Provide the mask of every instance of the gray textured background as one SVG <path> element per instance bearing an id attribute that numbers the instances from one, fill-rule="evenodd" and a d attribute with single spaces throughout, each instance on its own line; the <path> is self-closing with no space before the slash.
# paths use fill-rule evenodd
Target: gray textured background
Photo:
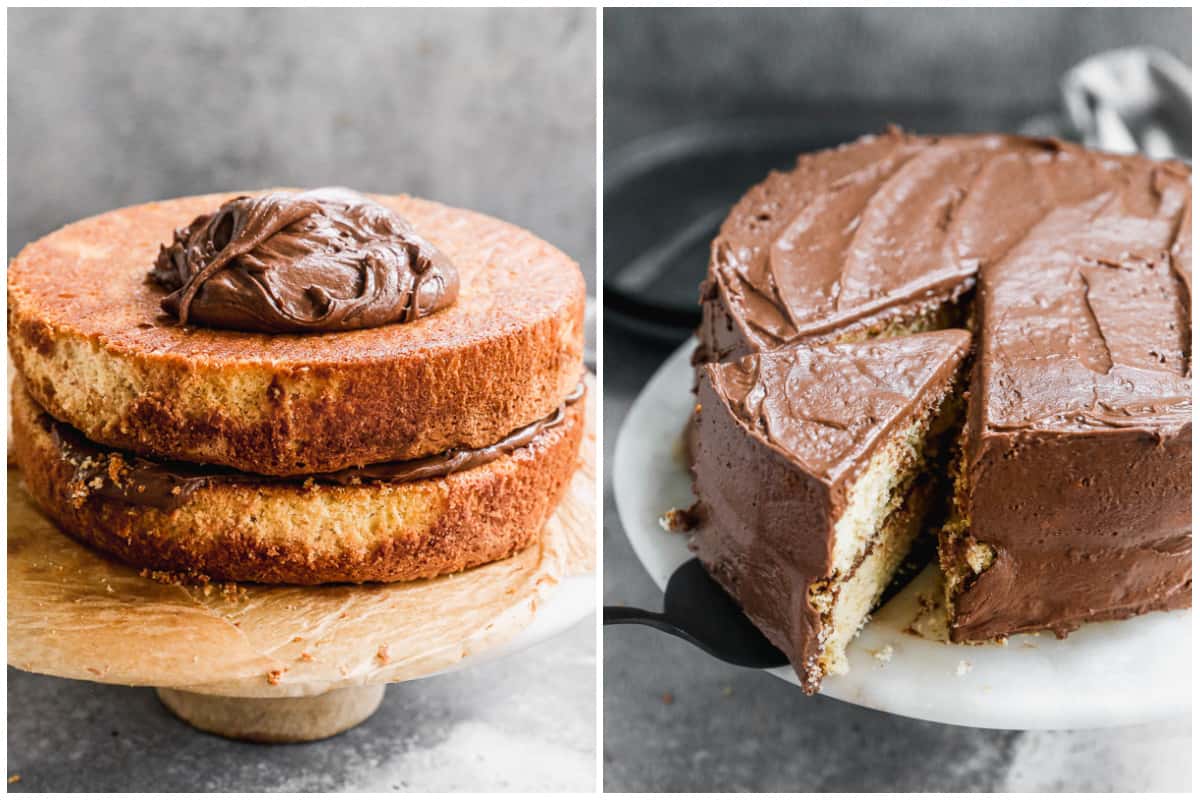
<path id="1" fill-rule="evenodd" d="M 604 49 L 605 150 L 619 146 L 634 136 L 692 119 L 812 110 L 835 111 L 838 106 L 872 104 L 942 108 L 961 119 L 956 128 L 969 126 L 972 118 L 1030 114 L 1056 105 L 1058 76 L 1077 62 L 1100 50 L 1132 45 L 1156 45 L 1191 63 L 1191 15 L 1189 9 L 676 9 L 610 9 L 605 12 Z"/>
<path id="2" fill-rule="evenodd" d="M 1133 44 L 1156 44 L 1190 61 L 1191 11 L 1032 10 L 629 10 L 605 11 L 605 151 L 619 149 L 637 137 L 697 119 L 767 115 L 836 116 L 847 106 L 886 107 L 897 122 L 915 107 L 928 110 L 940 119 L 943 130 L 1014 126 L 1031 114 L 1055 110 L 1059 74 L 1097 50 Z M 605 630 L 604 781 L 606 790 L 853 791 L 1182 791 L 1190 786 L 1191 725 L 1188 715 L 1167 723 L 1099 731 L 1057 732 L 986 731 L 918 722 L 819 697 L 810 698 L 768 674 L 726 666 L 678 640 L 642 628 L 620 627 Z M 622 419 L 644 383 L 679 342 L 663 343 L 605 321 L 605 454 L 609 464 Z M 605 493 L 605 602 L 659 609 L 662 596 L 635 558 L 616 515 L 612 492 Z M 621 237 L 612 224 L 605 235 Z"/>
<path id="3" fill-rule="evenodd" d="M 119 206 L 180 195 L 284 185 L 311 186 L 338 184 L 381 193 L 408 193 L 493 214 L 534 231 L 578 260 L 590 282 L 595 263 L 595 12 L 590 9 L 528 10 L 323 10 L 237 9 L 75 10 L 13 10 L 8 13 L 9 253 L 67 222 Z"/>
<path id="4" fill-rule="evenodd" d="M 595 15 L 592 9 L 507 11 L 85 10 L 9 11 L 8 228 L 10 256 L 27 242 L 74 219 L 121 205 L 186 194 L 276 185 L 340 184 L 367 191 L 406 192 L 491 213 L 531 229 L 579 260 L 591 283 L 595 248 Z M 324 743 L 269 747 L 230 742 L 194 731 L 162 710 L 151 691 L 67 681 L 8 670 L 8 766 L 13 791 L 489 790 L 590 790 L 595 784 L 595 617 L 551 641 L 490 665 L 390 688 L 379 713 L 358 728 Z"/>

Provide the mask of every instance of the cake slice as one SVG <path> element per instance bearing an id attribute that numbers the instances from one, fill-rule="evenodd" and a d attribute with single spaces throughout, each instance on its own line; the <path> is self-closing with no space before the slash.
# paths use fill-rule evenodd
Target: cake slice
<path id="1" fill-rule="evenodd" d="M 808 693 L 816 693 L 824 676 L 846 671 L 845 648 L 865 621 L 936 504 L 939 469 L 930 469 L 954 427 L 960 405 L 954 386 L 971 339 L 965 330 L 945 330 L 906 337 L 849 344 L 793 345 L 702 368 L 698 391 L 692 470 L 697 497 L 692 545 L 702 562 L 771 641 L 788 656 Z"/>
<path id="2" fill-rule="evenodd" d="M 891 337 L 960 325 L 962 302 L 973 285 L 979 259 L 963 257 L 963 251 L 980 245 L 979 232 L 990 234 L 989 209 L 969 200 L 971 187 L 982 166 L 1004 149 L 1040 149 L 1034 142 L 994 136 L 919 137 L 892 127 L 880 135 L 867 136 L 841 147 L 800 155 L 793 170 L 773 173 L 752 189 L 732 208 L 712 245 L 709 269 L 701 290 L 702 321 L 698 329 L 699 361 L 726 361 L 757 351 L 800 342 L 827 343 Z"/>
<path id="3" fill-rule="evenodd" d="M 942 534 L 940 545 L 953 641 L 986 641 L 1024 631 L 1051 630 L 1062 637 L 1083 622 L 1127 617 L 1153 610 L 1191 606 L 1190 171 L 1182 165 L 1109 157 L 1101 165 L 1108 180 L 1090 199 L 1046 213 L 1003 258 L 981 269 L 978 304 L 978 355 L 957 482 L 956 513 Z"/>

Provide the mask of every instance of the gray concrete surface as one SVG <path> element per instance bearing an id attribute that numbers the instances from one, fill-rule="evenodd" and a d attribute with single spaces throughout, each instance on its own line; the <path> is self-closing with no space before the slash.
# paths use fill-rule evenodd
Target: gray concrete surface
<path id="1" fill-rule="evenodd" d="M 9 792 L 55 792 L 456 791 L 591 791 L 595 784 L 595 620 L 593 616 L 556 638 L 518 654 L 473 669 L 389 687 L 380 710 L 360 726 L 329 740 L 309 744 L 263 745 L 234 742 L 196 731 L 169 714 L 158 702 L 152 690 L 76 682 L 8 670 L 8 774 L 21 776 Z"/>
<path id="2" fill-rule="evenodd" d="M 310 9 L 15 9 L 8 12 L 9 256 L 29 241 L 75 219 L 119 206 L 186 194 L 283 185 L 313 186 L 339 184 L 366 191 L 414 194 L 496 215 L 532 230 L 580 261 L 590 281 L 595 262 L 595 12 L 591 9 L 330 10 Z"/>
<path id="3" fill-rule="evenodd" d="M 605 151 L 612 152 L 637 137 L 696 119 L 768 114 L 835 115 L 847 105 L 931 110 L 942 117 L 944 130 L 1013 125 L 1028 115 L 1054 109 L 1058 74 L 1092 51 L 1129 44 L 1157 44 L 1190 60 L 1190 11 L 981 11 L 780 9 L 754 11 L 706 10 L 608 10 L 605 15 Z M 976 730 L 910 720 L 803 693 L 768 674 L 725 666 L 678 640 L 640 627 L 606 628 L 604 639 L 604 784 L 607 791 L 1187 791 L 1191 778 L 1191 727 L 1188 715 L 1169 723 L 1096 731 L 1025 732 Z M 651 340 L 607 321 L 605 328 L 605 461 L 609 464 L 622 419 L 645 382 L 678 343 Z M 618 521 L 611 491 L 605 492 L 604 601 L 659 609 L 662 595 L 641 568 Z M 607 225 L 606 237 L 622 233 Z"/>
<path id="4" fill-rule="evenodd" d="M 490 213 L 527 227 L 579 260 L 591 285 L 595 259 L 595 13 L 591 10 L 110 10 L 13 10 L 8 13 L 8 250 L 11 257 L 25 243 L 77 218 L 119 206 L 172 196 L 266 186 L 340 184 L 367 191 L 410 193 Z M 591 790 L 595 784 L 595 621 L 581 623 L 563 636 L 489 666 L 390 688 L 380 711 L 361 727 L 323 743 L 275 747 L 238 744 L 197 732 L 165 713 L 151 691 L 59 680 L 8 670 L 8 771 L 22 777 L 9 791 L 493 790 Z"/>

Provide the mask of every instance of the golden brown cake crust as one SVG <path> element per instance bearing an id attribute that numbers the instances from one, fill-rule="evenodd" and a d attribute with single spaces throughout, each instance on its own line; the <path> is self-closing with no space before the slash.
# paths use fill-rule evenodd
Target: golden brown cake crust
<path id="1" fill-rule="evenodd" d="M 14 451 L 30 493 L 55 522 L 76 538 L 138 567 L 201 575 L 217 580 L 304 584 L 413 580 L 448 574 L 507 557 L 535 543 L 576 468 L 584 427 L 585 401 L 568 405 L 563 422 L 544 431 L 530 444 L 485 465 L 439 479 L 348 487 L 291 483 L 263 485 L 221 484 L 197 489 L 179 508 L 169 513 L 92 494 L 81 500 L 75 498 L 74 466 L 63 459 L 57 443 L 38 419 L 40 411 L 19 383 L 13 387 L 12 414 Z"/>
<path id="2" fill-rule="evenodd" d="M 313 336 L 266 335 L 179 326 L 158 307 L 165 292 L 146 281 L 161 243 L 171 241 L 172 231 L 236 195 L 223 194 L 178 199 L 122 209 L 74 223 L 26 247 L 11 263 L 8 275 L 8 328 L 11 353 L 35 400 L 53 415 L 79 429 L 92 441 L 157 457 L 227 465 L 246 472 L 282 475 L 330 471 L 357 464 L 416 458 L 457 446 L 484 447 L 515 429 L 551 414 L 581 376 L 585 285 L 577 265 L 563 253 L 524 230 L 486 216 L 405 196 L 372 196 L 407 219 L 456 263 L 462 283 L 460 298 L 452 307 L 412 323 Z"/>

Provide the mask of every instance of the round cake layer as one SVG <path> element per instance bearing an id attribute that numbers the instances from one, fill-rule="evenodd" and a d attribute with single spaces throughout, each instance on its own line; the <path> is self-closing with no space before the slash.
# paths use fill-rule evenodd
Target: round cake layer
<path id="1" fill-rule="evenodd" d="M 524 230 L 487 216 L 405 196 L 372 197 L 402 216 L 455 263 L 462 283 L 459 298 L 449 308 L 412 322 L 362 330 L 314 335 L 266 335 L 179 325 L 159 308 L 165 291 L 146 280 L 161 244 L 170 242 L 174 231 L 235 195 L 223 194 L 178 199 L 122 209 L 74 223 L 26 247 L 11 263 L 8 275 L 9 349 L 34 398 L 43 408 L 99 443 L 161 458 L 227 465 L 240 471 L 272 475 L 298 475 L 381 461 L 414 459 L 456 447 L 482 447 L 553 412 L 580 380 L 582 364 L 585 285 L 577 265 L 563 253 Z"/>
<path id="2" fill-rule="evenodd" d="M 344 486 L 294 479 L 265 482 L 250 475 L 245 483 L 227 480 L 195 489 L 172 510 L 120 501 L 81 485 L 77 464 L 68 459 L 47 418 L 19 383 L 12 388 L 13 448 L 30 493 L 55 522 L 72 536 L 141 568 L 206 576 L 218 580 L 303 584 L 413 580 L 448 574 L 507 557 L 536 542 L 574 472 L 584 428 L 585 402 L 567 405 L 559 422 L 542 430 L 531 442 L 486 464 L 440 478 Z"/>

